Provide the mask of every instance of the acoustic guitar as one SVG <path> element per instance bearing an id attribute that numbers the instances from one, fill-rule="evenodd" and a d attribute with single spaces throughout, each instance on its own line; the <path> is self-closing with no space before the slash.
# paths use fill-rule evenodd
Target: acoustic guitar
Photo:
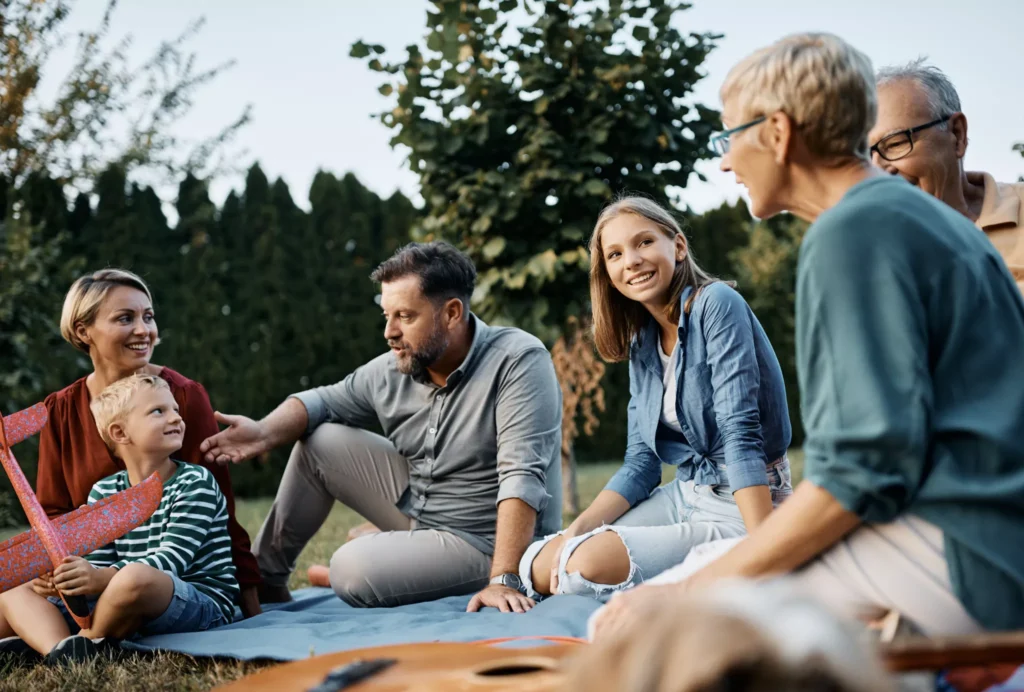
<path id="1" fill-rule="evenodd" d="M 414 690 L 445 692 L 503 691 L 542 692 L 560 689 L 564 679 L 561 670 L 562 661 L 580 648 L 573 642 L 523 648 L 488 646 L 475 643 L 422 643 L 374 647 L 318 656 L 288 663 L 258 672 L 216 689 L 222 692 L 333 692 L 340 690 L 375 692 Z"/>

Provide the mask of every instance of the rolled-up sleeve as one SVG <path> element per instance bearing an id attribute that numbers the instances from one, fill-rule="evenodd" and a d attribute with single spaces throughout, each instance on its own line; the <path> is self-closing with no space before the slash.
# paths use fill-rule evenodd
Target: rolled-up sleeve
<path id="1" fill-rule="evenodd" d="M 512 498 L 520 499 L 539 513 L 551 499 L 545 488 L 547 474 L 552 465 L 560 463 L 562 410 L 561 392 L 550 355 L 546 350 L 535 348 L 525 352 L 511 364 L 499 387 L 496 404 L 497 442 L 497 466 L 499 485 L 496 503 Z"/>
<path id="2" fill-rule="evenodd" d="M 326 422 L 334 422 L 355 427 L 366 428 L 377 422 L 377 416 L 373 403 L 373 385 L 376 369 L 383 366 L 379 358 L 358 368 L 338 383 L 315 388 L 291 395 L 303 404 L 307 412 L 308 421 L 306 431 L 307 436 L 320 425 Z"/>
<path id="3" fill-rule="evenodd" d="M 877 224 L 864 223 L 855 228 L 814 228 L 805 240 L 798 269 L 796 326 L 798 370 L 805 429 L 805 478 L 834 496 L 844 508 L 868 522 L 889 522 L 905 511 L 916 496 L 925 473 L 929 423 L 933 405 L 925 308 L 907 263 L 885 236 L 893 231 L 883 221 Z"/>
<path id="4" fill-rule="evenodd" d="M 627 412 L 627 442 L 624 463 L 607 483 L 604 489 L 618 493 L 626 499 L 631 507 L 648 498 L 653 490 L 660 484 L 662 464 L 655 452 L 644 442 L 640 431 L 639 412 L 640 400 L 634 390 L 635 383 L 639 381 L 639 375 L 635 372 L 636 366 L 631 360 L 630 365 L 630 399 Z"/>
<path id="5" fill-rule="evenodd" d="M 730 488 L 734 492 L 743 488 L 768 484 L 767 466 L 758 401 L 760 382 L 760 370 L 757 360 L 752 322 L 745 301 L 737 292 L 724 284 L 713 284 L 708 286 L 701 327 L 705 338 L 715 417 L 724 447 L 726 473 Z"/>

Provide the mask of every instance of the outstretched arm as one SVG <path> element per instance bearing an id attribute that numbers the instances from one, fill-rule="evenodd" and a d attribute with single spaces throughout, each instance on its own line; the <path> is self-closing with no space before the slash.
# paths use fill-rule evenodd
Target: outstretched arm
<path id="1" fill-rule="evenodd" d="M 297 441 L 308 427 L 308 417 L 306 409 L 301 401 L 290 397 L 262 420 L 258 422 L 244 416 L 229 415 L 215 412 L 216 421 L 229 427 L 203 441 L 199 447 L 207 462 L 238 463 L 263 454 L 278 446 Z"/>

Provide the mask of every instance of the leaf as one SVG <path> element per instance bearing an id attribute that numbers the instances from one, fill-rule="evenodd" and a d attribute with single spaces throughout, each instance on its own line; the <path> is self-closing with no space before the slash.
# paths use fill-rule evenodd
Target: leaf
<path id="1" fill-rule="evenodd" d="M 602 180 L 591 178 L 584 185 L 584 190 L 587 194 L 595 196 L 607 196 L 611 193 L 609 186 Z"/>
<path id="2" fill-rule="evenodd" d="M 487 232 L 492 224 L 492 217 L 488 216 L 481 216 L 471 225 L 470 230 L 476 233 L 482 234 Z"/>
<path id="3" fill-rule="evenodd" d="M 543 115 L 547 111 L 549 104 L 549 98 L 546 96 L 542 96 L 535 101 L 533 109 L 535 114 L 539 115 Z"/>
<path id="4" fill-rule="evenodd" d="M 506 246 L 506 239 L 502 236 L 495 236 L 482 246 L 482 253 L 485 258 L 492 261 L 502 253 Z"/>
<path id="5" fill-rule="evenodd" d="M 505 13 L 515 10 L 518 4 L 518 0 L 502 0 L 499 2 L 498 9 L 500 12 Z"/>
<path id="6" fill-rule="evenodd" d="M 360 59 L 369 56 L 370 52 L 370 47 L 361 40 L 360 40 L 352 45 L 349 56 L 355 58 Z"/>
<path id="7" fill-rule="evenodd" d="M 632 34 L 635 39 L 642 42 L 646 42 L 650 40 L 651 36 L 649 27 L 640 25 L 634 27 Z"/>

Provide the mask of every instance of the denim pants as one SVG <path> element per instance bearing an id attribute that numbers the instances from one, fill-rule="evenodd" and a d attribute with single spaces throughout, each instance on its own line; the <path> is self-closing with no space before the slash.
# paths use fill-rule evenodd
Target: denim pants
<path id="1" fill-rule="evenodd" d="M 230 623 L 221 610 L 217 602 L 190 583 L 173 574 L 167 573 L 173 583 L 173 595 L 165 611 L 159 616 L 143 625 L 133 638 L 155 635 L 204 631 Z M 71 616 L 62 600 L 58 597 L 48 597 L 48 600 L 58 608 L 68 625 L 71 633 L 78 633 L 81 629 Z M 99 597 L 87 597 L 90 610 L 94 609 Z"/>
<path id="2" fill-rule="evenodd" d="M 606 600 L 617 592 L 637 585 L 684 560 L 692 547 L 711 541 L 746 535 L 746 530 L 740 512 L 729 489 L 674 480 L 656 489 L 648 499 L 638 504 L 615 522 L 574 538 L 565 544 L 558 559 L 558 593 L 584 595 Z M 603 531 L 614 531 L 625 545 L 630 561 L 629 575 L 625 581 L 614 585 L 599 584 L 585 580 L 579 572 L 567 573 L 566 566 L 571 554 L 586 540 Z M 532 582 L 532 563 L 543 547 L 560 532 L 533 543 L 524 554 L 520 564 L 520 576 L 531 597 L 538 597 Z"/>

